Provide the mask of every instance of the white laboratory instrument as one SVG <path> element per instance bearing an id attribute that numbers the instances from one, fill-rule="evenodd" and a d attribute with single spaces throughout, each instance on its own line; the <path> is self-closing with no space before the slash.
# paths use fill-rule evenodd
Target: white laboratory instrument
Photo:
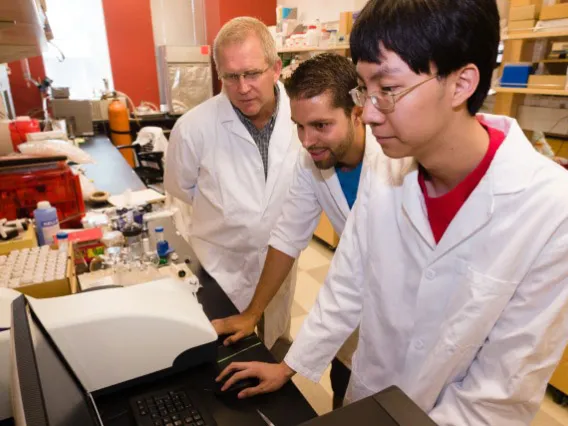
<path id="1" fill-rule="evenodd" d="M 217 335 L 196 298 L 192 286 L 177 279 L 166 278 L 159 280 L 128 287 L 100 289 L 52 299 L 35 299 L 28 296 L 28 302 L 37 317 L 85 388 L 89 392 L 101 391 L 116 386 L 124 386 L 152 374 L 182 370 L 202 363 L 215 360 Z"/>

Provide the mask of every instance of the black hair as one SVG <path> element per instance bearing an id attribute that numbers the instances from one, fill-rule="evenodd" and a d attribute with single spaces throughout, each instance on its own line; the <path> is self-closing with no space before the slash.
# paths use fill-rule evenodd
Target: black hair
<path id="1" fill-rule="evenodd" d="M 332 100 L 334 108 L 342 108 L 347 116 L 349 117 L 355 105 L 349 93 L 349 91 L 357 86 L 357 74 L 354 64 L 347 58 L 336 54 L 327 53 L 316 56 L 300 64 L 289 79 L 284 83 L 287 94 L 292 99 L 309 99 L 320 95 L 328 91 L 332 96 Z"/>
<path id="2" fill-rule="evenodd" d="M 432 64 L 436 67 L 439 77 L 444 78 L 467 64 L 476 64 L 480 73 L 480 81 L 476 91 L 467 101 L 468 110 L 471 115 L 475 115 L 481 107 L 490 88 L 493 71 L 496 65 L 500 32 L 500 20 L 496 0 L 370 0 L 361 12 L 354 25 L 350 38 L 350 44 L 353 61 L 357 63 L 361 61 L 380 64 L 381 58 L 380 46 L 397 54 L 417 74 L 423 73 L 430 74 Z"/>

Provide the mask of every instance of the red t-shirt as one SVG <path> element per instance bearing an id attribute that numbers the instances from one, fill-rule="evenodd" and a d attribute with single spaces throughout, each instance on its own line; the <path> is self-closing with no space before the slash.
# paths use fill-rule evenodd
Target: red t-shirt
<path id="1" fill-rule="evenodd" d="M 424 171 L 421 169 L 418 177 L 420 186 L 425 199 L 429 222 L 436 242 L 439 242 L 453 219 L 487 172 L 495 155 L 505 138 L 505 134 L 499 130 L 484 126 L 490 137 L 489 147 L 484 157 L 477 167 L 457 186 L 445 195 L 439 197 L 433 198 L 428 195 L 425 183 Z"/>

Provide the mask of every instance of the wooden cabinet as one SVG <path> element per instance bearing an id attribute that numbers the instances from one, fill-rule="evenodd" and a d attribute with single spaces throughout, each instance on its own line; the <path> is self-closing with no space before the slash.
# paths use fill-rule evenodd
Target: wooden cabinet
<path id="1" fill-rule="evenodd" d="M 40 0 L 0 0 L 0 63 L 8 62 L 28 57 L 38 56 L 45 47 L 47 40 L 45 33 L 47 22 L 44 5 Z"/>
<path id="2" fill-rule="evenodd" d="M 339 243 L 339 236 L 335 232 L 331 223 L 329 219 L 323 211 L 319 223 L 314 233 L 315 236 L 326 243 L 332 248 L 336 248 Z"/>

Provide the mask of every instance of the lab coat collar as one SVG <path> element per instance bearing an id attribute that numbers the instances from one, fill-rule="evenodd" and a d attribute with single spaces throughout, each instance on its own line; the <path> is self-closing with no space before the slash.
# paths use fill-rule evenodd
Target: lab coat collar
<path id="1" fill-rule="evenodd" d="M 268 207 L 273 191 L 283 167 L 284 162 L 287 157 L 287 153 L 293 140 L 298 140 L 294 125 L 292 124 L 291 115 L 290 102 L 282 83 L 278 82 L 280 92 L 279 95 L 279 110 L 269 144 L 268 173 L 266 184 L 264 203 L 265 208 Z"/>
<path id="2" fill-rule="evenodd" d="M 346 220 L 350 212 L 350 209 L 342 189 L 334 167 L 328 169 L 320 170 L 321 175 L 333 198 Z M 369 126 L 366 126 L 365 131 L 366 133 L 365 148 L 363 161 L 365 161 L 381 149 L 379 145 L 376 141 Z"/>
<path id="3" fill-rule="evenodd" d="M 256 145 L 253 138 L 248 131 L 236 113 L 232 104 L 227 96 L 224 92 L 221 92 L 219 96 L 220 97 L 219 104 L 219 120 L 229 131 L 252 144 Z M 288 98 L 285 94 L 284 86 L 279 81 L 278 83 L 280 91 L 279 102 L 279 110 L 277 120 L 278 121 L 282 113 L 282 105 L 285 103 L 289 103 Z M 286 98 L 286 102 L 282 102 L 284 97 Z M 273 133 L 276 131 L 276 124 Z M 289 104 L 288 106 L 288 112 L 289 110 Z"/>
<path id="4" fill-rule="evenodd" d="M 405 211 L 413 226 L 434 252 L 432 263 L 488 223 L 492 216 L 494 208 L 494 197 L 499 195 L 510 194 L 522 191 L 529 185 L 535 171 L 531 166 L 531 158 L 535 153 L 534 149 L 523 133 L 516 121 L 507 117 L 487 115 L 479 115 L 485 125 L 503 131 L 506 136 L 493 161 L 488 171 L 466 202 L 467 209 L 461 209 L 451 223 L 437 246 L 433 237 L 424 200 L 418 181 L 418 166 L 416 162 L 404 173 L 403 206 Z"/>

